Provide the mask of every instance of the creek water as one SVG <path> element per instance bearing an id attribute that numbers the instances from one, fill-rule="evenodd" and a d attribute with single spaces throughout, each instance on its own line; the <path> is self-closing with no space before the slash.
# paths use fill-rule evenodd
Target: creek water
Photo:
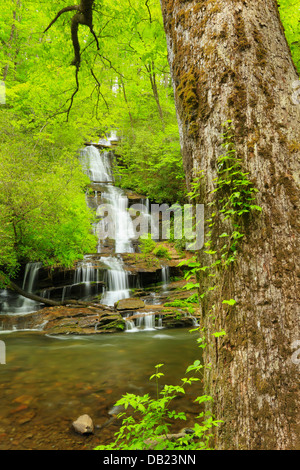
<path id="1" fill-rule="evenodd" d="M 0 388 L 1 396 L 0 419 L 0 449 L 57 449 L 90 448 L 100 443 L 110 442 L 117 428 L 113 425 L 103 429 L 98 428 L 110 418 L 110 411 L 117 400 L 127 392 L 141 395 L 148 393 L 155 398 L 155 382 L 148 381 L 157 363 L 164 363 L 162 370 L 165 374 L 160 384 L 179 384 L 187 366 L 199 357 L 200 351 L 197 345 L 195 336 L 184 329 L 174 330 L 145 331 L 138 334 L 121 334 L 86 337 L 49 337 L 33 333 L 22 333 L 0 334 L 0 340 L 5 341 L 7 354 L 7 365 L 0 365 Z M 187 391 L 187 395 L 177 400 L 177 404 L 181 411 L 187 411 L 188 421 L 180 423 L 181 428 L 194 420 L 198 409 L 192 401 L 200 392 L 198 383 Z M 81 415 L 86 413 L 91 416 L 96 426 L 95 435 L 88 437 L 77 436 L 71 429 L 71 422 Z"/>

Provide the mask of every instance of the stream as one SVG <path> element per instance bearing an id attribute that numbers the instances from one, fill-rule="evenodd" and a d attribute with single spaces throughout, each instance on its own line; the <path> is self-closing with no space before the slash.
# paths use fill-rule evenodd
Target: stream
<path id="1" fill-rule="evenodd" d="M 114 403 L 125 393 L 145 394 L 149 393 L 155 398 L 155 383 L 149 380 L 157 363 L 164 363 L 165 367 L 161 368 L 165 375 L 160 384 L 179 384 L 187 366 L 200 357 L 195 335 L 185 329 L 171 330 L 145 331 L 135 335 L 130 333 L 87 337 L 49 337 L 32 332 L 17 332 L 0 334 L 0 340 L 5 340 L 7 351 L 7 364 L 0 366 L 1 383 L 0 388 L 1 397 L 0 418 L 0 449 L 71 449 L 92 448 L 97 445 L 111 442 L 113 435 L 118 429 L 115 425 L 99 428 L 109 419 Z M 186 396 L 175 401 L 182 411 L 186 411 L 189 418 L 188 422 L 179 422 L 180 429 L 193 421 L 199 409 L 192 401 L 199 393 L 199 386 L 194 386 Z M 91 436 L 80 436 L 71 429 L 71 423 L 79 416 L 86 413 L 90 415 L 95 425 L 95 434 Z"/>

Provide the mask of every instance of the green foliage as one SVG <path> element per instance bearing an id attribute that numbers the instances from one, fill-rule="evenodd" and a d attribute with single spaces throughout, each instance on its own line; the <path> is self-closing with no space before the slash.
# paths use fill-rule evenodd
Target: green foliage
<path id="1" fill-rule="evenodd" d="M 243 171 L 241 159 L 236 155 L 234 140 L 234 131 L 231 120 L 223 124 L 225 130 L 222 136 L 223 140 L 222 147 L 226 150 L 218 159 L 218 176 L 215 180 L 216 184 L 216 188 L 211 192 L 217 194 L 217 198 L 208 205 L 216 208 L 216 212 L 213 212 L 210 219 L 208 219 L 210 229 L 214 228 L 217 212 L 224 222 L 229 218 L 232 223 L 233 229 L 230 235 L 225 232 L 218 237 L 227 241 L 223 244 L 221 258 L 214 266 L 221 264 L 226 266 L 235 261 L 238 253 L 238 249 L 241 239 L 245 236 L 242 232 L 242 225 L 245 220 L 252 212 L 256 211 L 261 212 L 262 208 L 255 203 L 257 190 L 249 179 L 248 174 Z M 210 249 L 213 240 L 209 239 L 205 244 L 206 248 L 205 253 L 213 255 L 217 252 Z"/>
<path id="2" fill-rule="evenodd" d="M 140 238 L 140 247 L 142 254 L 146 255 L 147 254 L 152 253 L 156 246 L 156 242 L 155 241 L 151 239 L 151 234 L 147 234 L 147 236 L 144 236 Z"/>
<path id="3" fill-rule="evenodd" d="M 60 264 L 67 266 L 84 253 L 94 250 L 94 238 L 90 231 L 92 216 L 85 206 L 84 190 L 87 180 L 82 174 L 75 156 L 85 140 L 96 140 L 111 128 L 116 128 L 124 138 L 120 151 L 120 184 L 144 193 L 157 201 L 167 201 L 181 198 L 184 192 L 184 181 L 173 95 L 168 64 L 164 30 L 159 2 L 152 0 L 143 4 L 139 0 L 125 1 L 102 0 L 94 11 L 94 28 L 99 38 L 99 51 L 94 46 L 89 28 L 81 26 L 79 30 L 82 57 L 77 87 L 74 68 L 69 65 L 74 55 L 68 23 L 73 13 L 63 14 L 46 33 L 42 33 L 65 3 L 61 0 L 42 4 L 37 0 L 25 3 L 13 0 L 2 5 L 0 24 L 0 66 L 6 86 L 6 105 L 0 106 L 1 142 L 1 218 L 0 241 L 1 249 L 0 264 L 12 276 L 20 262 L 40 260 L 47 265 Z"/>
<path id="4" fill-rule="evenodd" d="M 184 308 L 188 307 L 192 304 L 198 303 L 198 294 L 196 293 L 185 299 L 177 300 L 171 301 L 173 302 L 168 302 L 163 305 L 166 307 L 175 307 Z M 192 284 L 192 288 L 195 289 L 197 286 L 198 285 Z"/>
<path id="5" fill-rule="evenodd" d="M 152 253 L 153 253 L 153 255 L 159 258 L 171 259 L 171 256 L 168 250 L 165 246 L 161 245 L 157 245 L 154 249 Z"/>
<path id="6" fill-rule="evenodd" d="M 287 40 L 290 47 L 293 59 L 299 73 L 300 73 L 300 18 L 300 0 L 279 0 L 278 2 L 281 19 L 284 27 Z"/>
<path id="7" fill-rule="evenodd" d="M 222 247 L 221 264 L 228 265 L 236 260 L 239 245 L 244 236 L 242 232 L 242 225 L 245 219 L 254 211 L 258 212 L 262 211 L 261 207 L 255 204 L 257 190 L 249 179 L 248 174 L 243 171 L 241 159 L 236 155 L 234 143 L 234 130 L 230 120 L 223 124 L 225 130 L 222 135 L 223 141 L 222 146 L 226 151 L 218 159 L 218 177 L 215 179 L 217 188 L 211 192 L 217 194 L 217 198 L 210 205 L 215 206 L 223 221 L 230 219 L 232 223 L 233 229 L 230 236 L 225 232 L 218 237 L 228 239 Z M 210 228 L 214 227 L 216 214 L 217 213 L 213 213 L 210 220 Z M 205 253 L 214 254 L 213 250 L 206 250 Z M 209 248 L 211 245 L 211 240 L 205 245 Z"/>
<path id="8" fill-rule="evenodd" d="M 140 114 L 139 118 L 141 122 L 135 127 L 134 131 L 127 129 L 126 136 L 122 142 L 121 147 L 119 151 L 122 157 L 116 170 L 119 177 L 119 186 L 126 188 L 128 187 L 144 194 L 152 200 L 154 200 L 158 203 L 164 202 L 170 204 L 177 201 L 182 202 L 185 197 L 185 184 L 180 145 L 178 135 L 178 128 L 175 122 L 175 116 L 171 116 L 173 124 L 163 130 L 159 129 L 160 123 L 151 118 L 151 127 L 147 124 L 143 122 L 149 116 Z"/>
<path id="9" fill-rule="evenodd" d="M 123 137 L 118 168 L 121 186 L 131 188 L 144 194 L 158 202 L 180 201 L 184 197 L 185 187 L 173 93 L 167 56 L 167 49 L 160 5 L 157 0 L 150 0 L 144 3 L 137 0 L 102 0 L 97 1 L 93 16 L 94 29 L 99 39 L 99 50 L 97 50 L 89 29 L 83 26 L 78 29 L 82 58 L 78 78 L 79 88 L 75 78 L 75 69 L 69 65 L 73 57 L 73 52 L 69 24 L 72 12 L 63 14 L 46 33 L 42 33 L 65 3 L 61 0 L 41 4 L 40 0 L 33 0 L 27 4 L 13 0 L 2 5 L 0 24 L 0 67 L 5 73 L 7 108 L 12 111 L 9 121 L 16 116 L 24 132 L 33 131 L 35 138 L 53 144 L 59 137 L 73 149 L 75 141 L 79 148 L 85 140 L 96 140 L 112 128 L 116 128 Z M 66 121 L 73 122 L 70 127 Z"/>
<path id="10" fill-rule="evenodd" d="M 229 299 L 231 300 L 223 300 L 223 302 L 221 303 L 226 304 L 232 306 L 236 304 L 236 301 L 233 299 Z"/>
<path id="11" fill-rule="evenodd" d="M 0 117 L 0 208 L 0 265 L 10 277 L 15 273 L 20 262 L 34 261 L 38 260 L 49 266 L 59 264 L 65 266 L 70 266 L 85 253 L 95 249 L 96 241 L 91 232 L 92 213 L 87 209 L 84 190 L 88 180 L 82 172 L 81 167 L 77 158 L 59 145 L 52 145 L 46 142 L 34 141 L 34 136 L 31 132 L 25 133 L 19 130 L 17 120 L 13 121 L 8 119 L 13 115 L 4 109 Z"/>
<path id="12" fill-rule="evenodd" d="M 146 255 L 151 254 L 156 257 L 159 258 L 171 259 L 171 255 L 166 247 L 160 244 L 158 244 L 151 238 L 151 234 L 146 234 L 141 237 L 139 241 L 139 245 L 141 250 L 141 253 L 146 256 Z"/>
<path id="13" fill-rule="evenodd" d="M 184 254 L 186 246 L 187 241 L 184 236 L 182 239 L 175 239 L 174 242 L 174 246 L 178 254 L 181 256 Z"/>
<path id="14" fill-rule="evenodd" d="M 156 371 L 150 378 L 150 380 L 156 379 L 156 399 L 151 398 L 148 393 L 143 396 L 127 393 L 117 402 L 115 406 L 124 406 L 125 412 L 118 415 L 123 418 L 121 428 L 115 435 L 115 440 L 112 444 L 98 446 L 95 450 L 148 450 L 146 449 L 159 450 L 163 449 L 170 450 L 205 450 L 209 449 L 209 441 L 212 436 L 211 431 L 213 427 L 218 426 L 221 421 L 215 420 L 209 412 L 200 412 L 197 418 L 202 420 L 201 423 L 195 423 L 192 429 L 192 433 L 175 439 L 170 435 L 171 427 L 177 420 L 181 420 L 186 421 L 187 418 L 185 412 L 172 410 L 170 406 L 173 400 L 185 393 L 185 387 L 199 381 L 198 377 L 190 376 L 182 378 L 179 386 L 165 385 L 159 392 L 159 379 L 164 375 L 159 369 L 164 365 L 159 363 L 156 367 Z M 186 373 L 193 372 L 199 373 L 203 368 L 198 359 L 186 369 Z M 196 398 L 195 402 L 200 404 L 213 400 L 210 396 L 203 395 Z M 128 409 L 133 411 L 129 416 L 125 413 Z"/>

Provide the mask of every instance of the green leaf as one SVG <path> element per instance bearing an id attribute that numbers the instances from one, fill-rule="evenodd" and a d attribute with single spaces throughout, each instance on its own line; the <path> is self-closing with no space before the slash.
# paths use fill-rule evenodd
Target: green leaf
<path id="1" fill-rule="evenodd" d="M 235 305 L 236 303 L 237 302 L 233 299 L 229 299 L 231 300 L 223 300 L 222 304 L 223 302 L 223 304 L 227 304 L 231 306 Z"/>

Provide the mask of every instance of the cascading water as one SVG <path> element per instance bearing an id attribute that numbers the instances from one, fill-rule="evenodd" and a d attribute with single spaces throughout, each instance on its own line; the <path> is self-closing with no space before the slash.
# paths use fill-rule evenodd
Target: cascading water
<path id="1" fill-rule="evenodd" d="M 30 263 L 26 264 L 24 276 L 22 289 L 32 294 L 34 286 L 37 280 L 38 274 L 38 272 L 42 265 L 43 264 L 39 262 L 37 263 Z"/>
<path id="2" fill-rule="evenodd" d="M 109 152 L 106 152 L 106 158 L 101 158 L 101 156 L 98 149 L 92 145 L 87 147 L 81 151 L 81 161 L 84 172 L 88 175 L 92 182 L 101 182 L 99 183 L 113 182 L 114 181 L 111 168 L 110 160 L 110 156 Z"/>
<path id="3" fill-rule="evenodd" d="M 158 329 L 162 329 L 162 317 L 163 316 L 159 315 L 157 321 L 157 326 L 156 324 L 156 320 L 154 312 L 149 312 L 145 313 L 137 312 L 135 320 L 131 319 L 126 320 L 126 332 L 131 333 L 141 331 L 153 331 Z"/>
<path id="4" fill-rule="evenodd" d="M 102 218 L 94 228 L 98 239 L 98 253 L 102 253 L 105 236 L 103 235 L 108 232 L 107 238 L 114 241 L 114 251 L 116 254 L 121 253 L 134 253 L 133 241 L 134 237 L 134 230 L 133 223 L 128 210 L 129 204 L 128 198 L 123 190 L 113 185 L 113 175 L 111 167 L 111 153 L 106 151 L 102 152 L 92 145 L 85 148 L 81 153 L 81 159 L 84 170 L 88 175 L 93 183 L 101 183 L 101 193 L 100 204 L 98 204 L 98 185 L 96 190 L 97 194 L 93 202 L 97 204 L 96 215 Z M 103 304 L 112 306 L 116 301 L 130 297 L 129 282 L 128 277 L 129 273 L 124 270 L 122 259 L 115 256 L 101 257 L 100 262 L 108 267 L 103 281 L 107 286 L 101 300 Z M 144 216 L 148 217 L 148 209 L 145 204 L 145 209 L 141 210 Z M 105 216 L 105 208 L 109 213 L 109 220 Z M 88 266 L 86 265 L 88 273 Z"/>
<path id="5" fill-rule="evenodd" d="M 33 312 L 37 311 L 40 307 L 39 303 L 14 293 L 11 293 L 5 290 L 1 293 L 0 312 L 9 315 L 22 315 Z M 35 288 L 38 277 L 38 273 L 43 263 L 28 263 L 25 268 L 22 289 L 29 293 L 33 293 Z"/>
<path id="6" fill-rule="evenodd" d="M 170 280 L 170 271 L 169 266 L 163 266 L 162 269 L 161 273 L 162 273 L 162 288 L 165 292 L 166 291 Z"/>
<path id="7" fill-rule="evenodd" d="M 105 203 L 110 208 L 110 232 L 111 238 L 113 238 L 115 242 L 115 253 L 130 253 L 134 252 L 132 241 L 134 237 L 134 231 L 132 221 L 128 211 L 128 199 L 124 194 L 123 190 L 112 185 L 105 185 L 101 197 L 101 201 Z M 105 233 L 105 219 L 98 223 L 96 233 L 100 241 L 101 235 Z M 102 216 L 103 206 L 99 206 L 96 214 Z"/>
<path id="8" fill-rule="evenodd" d="M 112 168 L 112 152 L 98 150 L 93 144 L 81 150 L 80 158 L 84 172 L 88 175 L 95 188 L 95 197 L 90 200 L 91 208 L 96 209 L 96 215 L 102 219 L 94 226 L 94 231 L 98 238 L 98 253 L 102 253 L 107 238 L 114 243 L 114 253 L 134 253 L 133 243 L 134 235 L 133 223 L 128 210 L 129 202 L 125 192 L 113 184 L 114 180 Z M 124 270 L 122 258 L 115 256 L 101 257 L 100 261 L 107 269 L 104 278 L 106 288 L 101 299 L 101 303 L 111 306 L 118 300 L 130 297 L 128 272 Z M 92 284 L 99 281 L 99 270 L 88 254 L 77 266 L 72 285 L 84 284 L 84 294 L 87 298 L 92 292 Z M 149 200 L 141 200 L 141 214 L 150 222 L 149 207 Z M 63 286 L 61 300 L 63 301 L 72 295 L 72 286 Z M 106 207 L 109 213 L 109 233 L 107 237 L 102 237 L 107 230 L 107 221 L 105 215 Z M 116 140 L 116 136 L 112 135 L 102 142 L 108 147 L 111 140 Z M 51 290 L 45 289 L 41 295 L 45 297 L 51 297 Z"/>
<path id="9" fill-rule="evenodd" d="M 84 170 L 91 180 L 92 184 L 96 185 L 93 207 L 97 207 L 96 214 L 103 217 L 95 227 L 96 234 L 102 234 L 105 229 L 105 215 L 99 212 L 105 207 L 109 207 L 110 217 L 110 226 L 109 239 L 114 241 L 114 253 L 134 253 L 134 226 L 128 210 L 129 202 L 125 192 L 113 184 L 112 157 L 111 152 L 104 151 L 100 152 L 95 146 L 91 145 L 81 151 L 80 159 Z M 121 257 L 115 256 L 102 256 L 100 261 L 107 269 L 104 275 L 105 289 L 101 299 L 102 303 L 111 306 L 119 300 L 130 297 L 129 280 L 129 274 L 124 268 Z M 72 287 L 84 284 L 83 288 L 80 292 L 86 297 L 92 295 L 92 284 L 99 282 L 99 268 L 88 254 L 78 265 L 74 274 L 73 285 L 63 286 L 61 297 L 62 301 L 72 296 Z M 28 299 L 18 296 L 13 308 L 10 303 L 6 302 L 5 291 L 2 295 L 2 312 L 6 313 L 21 314 L 27 313 L 37 310 L 41 305 Z M 42 263 L 31 263 L 26 265 L 23 283 L 23 289 L 29 292 L 33 292 L 39 270 Z M 140 213 L 149 225 L 151 218 L 149 211 L 149 199 L 140 199 Z M 168 267 L 162 267 L 162 280 L 165 288 L 168 281 Z M 42 291 L 41 296 L 48 299 L 56 292 L 50 288 Z M 102 240 L 99 236 L 98 253 L 102 251 Z M 113 134 L 106 142 L 110 145 L 110 140 L 117 140 Z M 150 329 L 148 322 L 148 317 L 145 321 Z"/>
<path id="10" fill-rule="evenodd" d="M 112 257 L 102 257 L 100 261 L 109 268 L 108 269 L 105 274 L 104 281 L 107 286 L 103 295 L 101 301 L 104 305 L 113 306 L 115 302 L 122 299 L 130 297 L 129 283 L 128 278 L 128 273 L 124 269 L 122 260 L 120 258 Z"/>
<path id="11" fill-rule="evenodd" d="M 74 285 L 79 284 L 85 284 L 86 295 L 87 297 L 90 293 L 91 283 L 100 281 L 99 280 L 99 273 L 98 269 L 95 269 L 92 262 L 87 261 L 83 261 L 81 265 L 78 266 L 75 272 L 74 277 Z M 63 290 L 63 294 L 64 296 L 64 292 Z M 65 294 L 66 296 L 66 292 L 65 290 Z"/>
<path id="12" fill-rule="evenodd" d="M 101 197 L 100 204 L 98 204 L 98 191 L 95 199 L 97 206 L 97 214 L 101 219 L 95 228 L 95 232 L 99 239 L 98 248 L 98 253 L 101 253 L 103 246 L 103 240 L 106 234 L 108 239 L 113 239 L 115 244 L 115 253 L 127 253 L 134 252 L 132 241 L 134 237 L 134 229 L 132 221 L 128 211 L 128 198 L 123 190 L 113 185 L 113 175 L 111 165 L 111 153 L 106 151 L 100 152 L 95 146 L 91 145 L 82 150 L 81 155 L 81 160 L 83 168 L 86 173 L 90 178 L 92 183 L 101 183 Z M 105 215 L 106 208 L 109 213 L 108 221 Z"/>

